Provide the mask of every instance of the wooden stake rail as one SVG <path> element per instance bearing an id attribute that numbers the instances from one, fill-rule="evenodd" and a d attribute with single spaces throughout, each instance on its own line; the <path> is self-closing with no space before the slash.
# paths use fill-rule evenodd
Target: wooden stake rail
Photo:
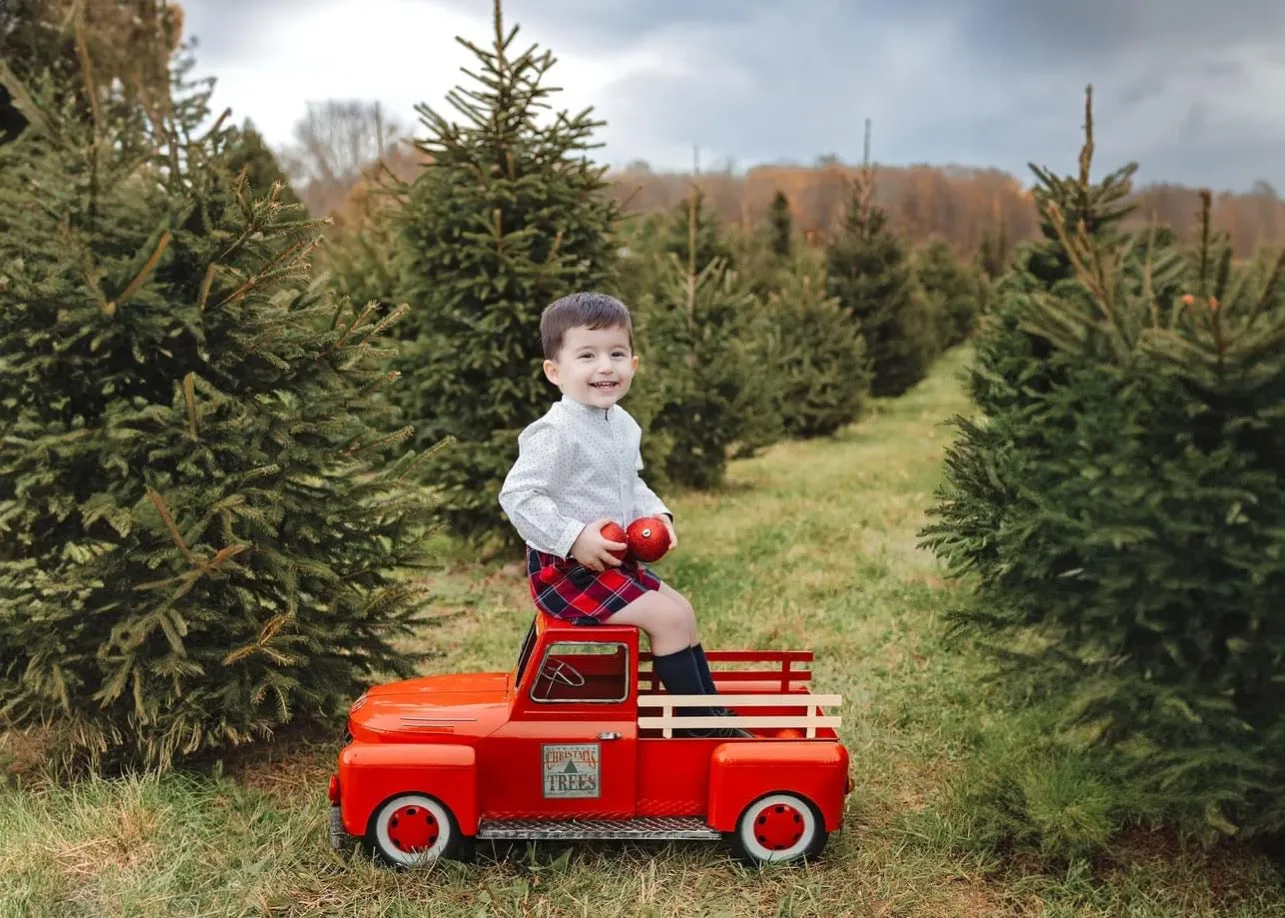
<path id="1" fill-rule="evenodd" d="M 736 663 L 741 664 L 756 663 L 773 665 L 759 669 L 713 670 L 712 674 L 717 681 L 728 682 L 748 682 L 773 681 L 778 683 L 780 692 L 789 692 L 794 685 L 812 680 L 811 670 L 795 668 L 796 664 L 813 662 L 814 654 L 809 650 L 714 650 L 705 652 L 709 663 Z M 653 692 L 658 690 L 658 679 L 653 669 L 639 669 L 640 688 L 644 687 Z M 650 662 L 653 656 L 650 652 L 645 651 L 639 654 L 640 662 Z"/>
<path id="2" fill-rule="evenodd" d="M 739 727 L 745 729 L 756 728 L 795 728 L 804 730 L 806 738 L 815 738 L 819 728 L 831 728 L 837 731 L 841 724 L 842 717 L 821 715 L 820 708 L 827 706 L 839 707 L 843 701 L 841 695 L 794 694 L 790 695 L 721 693 L 716 696 L 706 695 L 640 695 L 638 701 L 639 710 L 660 708 L 660 715 L 637 717 L 639 729 L 660 729 L 664 738 L 671 738 L 675 728 Z M 713 701 L 726 708 L 803 708 L 803 713 L 792 715 L 771 714 L 761 715 L 739 713 L 729 716 L 687 716 L 675 714 L 675 709 L 709 707 Z"/>

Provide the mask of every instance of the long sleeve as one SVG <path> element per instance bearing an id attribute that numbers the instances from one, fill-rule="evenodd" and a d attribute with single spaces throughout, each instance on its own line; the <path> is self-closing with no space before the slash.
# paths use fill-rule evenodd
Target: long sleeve
<path id="1" fill-rule="evenodd" d="M 633 489 L 633 500 L 635 512 L 638 517 L 666 514 L 673 520 L 673 514 L 665 504 L 645 482 L 639 473 L 643 470 L 644 466 L 639 445 L 635 447 L 635 475 Z M 639 430 L 639 444 L 641 432 Z"/>
<path id="2" fill-rule="evenodd" d="M 641 477 L 636 477 L 634 487 L 634 503 L 636 511 L 639 517 L 646 516 L 653 516 L 664 514 L 673 518 L 673 514 L 665 504 L 649 487 Z M 641 461 L 638 469 L 641 471 Z"/>
<path id="3" fill-rule="evenodd" d="M 560 476 L 566 466 L 561 432 L 544 418 L 533 423 L 519 435 L 519 456 L 507 475 L 499 495 L 499 503 L 520 535 L 537 550 L 565 558 L 585 524 L 581 521 L 562 513 L 550 495 L 550 490 L 557 488 Z"/>

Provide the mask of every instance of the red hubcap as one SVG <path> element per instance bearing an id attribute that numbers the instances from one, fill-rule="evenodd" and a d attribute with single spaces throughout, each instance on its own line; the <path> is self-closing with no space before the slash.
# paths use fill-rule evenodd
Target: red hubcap
<path id="1" fill-rule="evenodd" d="M 428 808 L 418 805 L 407 805 L 399 808 L 393 813 L 389 821 L 388 834 L 390 841 L 400 850 L 408 853 L 431 848 L 441 834 L 440 826 L 434 814 Z"/>
<path id="2" fill-rule="evenodd" d="M 797 844 L 803 837 L 806 827 L 802 814 L 791 805 L 778 803 L 767 806 L 760 811 L 755 819 L 754 832 L 756 840 L 766 849 L 774 851 L 786 850 Z"/>

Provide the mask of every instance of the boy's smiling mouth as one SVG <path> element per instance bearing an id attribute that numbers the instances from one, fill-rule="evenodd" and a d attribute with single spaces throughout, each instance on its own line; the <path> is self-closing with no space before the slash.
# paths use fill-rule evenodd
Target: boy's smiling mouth
<path id="1" fill-rule="evenodd" d="M 616 381 L 601 381 L 597 382 L 591 382 L 590 387 L 601 390 L 607 390 L 616 388 L 620 384 Z"/>

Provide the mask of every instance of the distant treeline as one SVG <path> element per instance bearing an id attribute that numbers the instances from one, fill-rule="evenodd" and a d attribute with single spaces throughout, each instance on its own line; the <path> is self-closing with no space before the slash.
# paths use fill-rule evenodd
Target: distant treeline
<path id="1" fill-rule="evenodd" d="M 959 254 L 975 252 L 985 232 L 999 233 L 1009 246 L 1038 234 L 1038 219 L 1030 188 L 1015 176 L 1002 170 L 933 165 L 891 166 L 876 164 L 875 201 L 889 213 L 892 223 L 917 243 L 939 234 Z M 706 205 L 725 225 L 750 227 L 760 225 L 777 190 L 783 191 L 789 201 L 796 229 L 818 243 L 829 237 L 843 209 L 845 184 L 861 167 L 832 162 L 813 166 L 758 166 L 741 173 L 722 171 L 701 172 L 694 180 L 705 195 Z M 1285 223 L 1285 205 L 1271 186 L 1259 182 L 1250 193 L 1223 193 L 1215 197 L 1214 226 L 1231 232 L 1237 256 L 1246 257 L 1262 244 L 1280 240 Z M 688 195 L 694 179 L 691 173 L 657 172 L 640 165 L 608 174 L 616 197 L 636 215 L 669 209 Z M 1185 236 L 1195 230 L 1200 203 L 1197 189 L 1173 184 L 1156 184 L 1140 188 L 1134 196 L 1139 206 L 1129 223 L 1140 226 L 1152 218 Z M 314 215 L 335 215 L 342 223 L 355 217 L 352 204 L 364 197 L 364 190 L 347 183 L 344 187 L 306 188 L 300 194 Z M 405 178 L 414 173 L 414 157 L 400 150 L 385 159 L 393 173 Z"/>

